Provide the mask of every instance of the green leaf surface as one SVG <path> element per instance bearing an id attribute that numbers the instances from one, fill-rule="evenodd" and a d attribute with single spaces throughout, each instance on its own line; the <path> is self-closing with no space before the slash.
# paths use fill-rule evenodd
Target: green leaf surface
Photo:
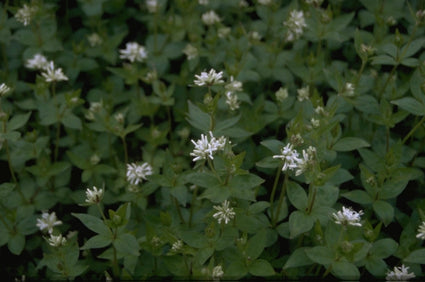
<path id="1" fill-rule="evenodd" d="M 358 268 L 353 264 L 349 262 L 337 261 L 339 262 L 336 262 L 332 263 L 332 268 L 331 273 L 337 277 L 337 278 L 345 280 L 349 280 L 353 281 L 354 280 L 358 280 L 360 277 L 360 273 Z"/>
<path id="2" fill-rule="evenodd" d="M 109 229 L 102 220 L 94 216 L 88 214 L 76 213 L 72 213 L 73 216 L 78 218 L 86 227 L 93 231 L 106 237 L 110 236 L 110 231 Z"/>
<path id="3" fill-rule="evenodd" d="M 404 262 L 411 263 L 421 264 L 425 264 L 425 248 L 421 248 L 423 249 L 418 249 L 411 252 L 408 256 L 403 259 Z"/>
<path id="4" fill-rule="evenodd" d="M 361 148 L 370 146 L 370 144 L 364 140 L 360 138 L 354 137 L 344 137 L 339 140 L 334 144 L 332 148 L 336 151 L 345 152 L 352 151 Z"/>
<path id="5" fill-rule="evenodd" d="M 308 204 L 308 200 L 307 195 L 303 188 L 298 184 L 297 183 L 292 181 L 288 181 L 287 184 L 287 193 L 289 201 L 295 206 L 298 210 L 303 211 L 307 208 Z"/>
<path id="6" fill-rule="evenodd" d="M 248 267 L 248 269 L 249 273 L 255 276 L 265 277 L 275 275 L 275 272 L 273 268 L 269 262 L 263 259 L 259 259 L 254 261 Z"/>
<path id="7" fill-rule="evenodd" d="M 292 212 L 289 218 L 289 222 L 290 238 L 294 238 L 298 236 L 303 233 L 307 232 L 311 230 L 314 224 L 314 220 L 312 216 L 308 215 L 303 212 L 299 211 L 294 211 L 296 212 Z"/>
<path id="8" fill-rule="evenodd" d="M 387 202 L 379 200 L 373 203 L 373 208 L 376 214 L 381 221 L 383 221 L 384 225 L 386 226 L 391 223 L 394 217 L 394 209 L 392 205 Z"/>
<path id="9" fill-rule="evenodd" d="M 402 109 L 405 110 L 414 115 L 421 116 L 425 115 L 425 105 L 423 104 L 419 101 L 411 97 L 405 97 L 397 100 L 391 101 L 391 103 L 396 105 Z"/>
<path id="10" fill-rule="evenodd" d="M 111 244 L 112 243 L 112 239 L 111 236 L 99 235 L 95 235 L 85 242 L 83 246 L 81 248 L 82 250 L 96 248 L 102 248 L 107 246 Z"/>
<path id="11" fill-rule="evenodd" d="M 128 255 L 139 256 L 139 250 L 140 248 L 137 240 L 134 235 L 127 233 L 123 233 L 125 234 L 120 234 L 113 242 L 114 247 L 118 250 L 117 251 L 125 255 Z"/>

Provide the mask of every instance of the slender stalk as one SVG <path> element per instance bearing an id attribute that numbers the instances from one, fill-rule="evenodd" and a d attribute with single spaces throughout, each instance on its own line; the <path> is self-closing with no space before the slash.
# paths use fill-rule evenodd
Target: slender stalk
<path id="1" fill-rule="evenodd" d="M 223 184 L 222 180 L 220 176 L 215 169 L 215 168 L 212 161 L 210 160 L 212 159 L 207 158 L 208 165 L 211 170 L 213 173 L 218 179 L 221 184 Z"/>
<path id="2" fill-rule="evenodd" d="M 189 222 L 188 223 L 189 228 L 191 227 L 192 223 L 193 214 L 194 210 L 194 207 L 197 196 L 198 187 L 196 186 L 195 186 L 192 196 L 190 210 Z"/>
<path id="3" fill-rule="evenodd" d="M 124 156 L 125 164 L 129 163 L 128 162 L 128 150 L 125 138 L 125 136 L 122 136 L 121 139 L 123 144 L 124 152 Z"/>
<path id="4" fill-rule="evenodd" d="M 182 214 L 181 209 L 177 200 L 175 197 L 173 197 L 174 203 L 176 207 L 177 211 L 179 217 L 181 222 L 184 224 L 185 224 L 185 221 Z"/>
<path id="5" fill-rule="evenodd" d="M 309 191 L 309 204 L 307 210 L 307 214 L 310 214 L 314 205 L 315 200 L 317 192 L 317 188 L 310 184 Z"/>
<path id="6" fill-rule="evenodd" d="M 276 173 L 272 190 L 270 197 L 270 212 L 271 220 L 273 217 L 274 203 L 274 199 L 277 187 L 277 186 L 282 170 L 280 166 L 278 170 Z"/>
<path id="7" fill-rule="evenodd" d="M 357 89 L 358 83 L 360 79 L 365 67 L 367 63 L 367 60 L 362 60 L 362 64 L 360 69 L 354 82 L 354 88 Z"/>
<path id="8" fill-rule="evenodd" d="M 404 138 L 402 141 L 402 144 L 406 144 L 405 143 L 418 128 L 422 125 L 425 120 L 425 116 L 423 116 L 421 120 L 416 124 Z"/>
<path id="9" fill-rule="evenodd" d="M 276 212 L 273 218 L 273 214 L 272 216 L 272 226 L 274 227 L 276 224 L 278 220 L 284 197 L 286 193 L 286 189 L 288 180 L 289 179 L 288 174 L 285 174 L 285 178 L 283 182 L 281 191 L 280 195 Z"/>
<path id="10" fill-rule="evenodd" d="M 398 65 L 394 65 L 391 71 L 384 84 L 384 85 L 378 94 L 379 101 L 380 100 L 381 100 L 383 94 L 389 82 L 393 76 L 396 69 L 397 69 Z"/>

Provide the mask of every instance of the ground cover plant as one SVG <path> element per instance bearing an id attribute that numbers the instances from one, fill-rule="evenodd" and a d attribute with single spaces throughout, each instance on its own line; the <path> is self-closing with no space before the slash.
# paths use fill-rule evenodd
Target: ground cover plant
<path id="1" fill-rule="evenodd" d="M 0 3 L 0 170 L 0 233 L 1 275 L 7 279 L 147 280 L 165 278 L 204 280 L 268 278 L 279 279 L 366 279 L 407 280 L 424 278 L 425 252 L 425 194 L 424 181 L 425 155 L 425 9 L 423 1 L 379 0 L 252 0 L 145 0 L 7 1 Z"/>

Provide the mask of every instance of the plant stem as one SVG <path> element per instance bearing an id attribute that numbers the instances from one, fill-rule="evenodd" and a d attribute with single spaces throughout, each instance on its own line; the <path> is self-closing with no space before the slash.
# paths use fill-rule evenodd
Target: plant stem
<path id="1" fill-rule="evenodd" d="M 189 227 L 190 228 L 192 224 L 192 220 L 193 216 L 194 207 L 197 196 L 198 187 L 196 186 L 195 186 L 192 196 L 191 202 L 190 213 L 188 225 Z"/>
<path id="2" fill-rule="evenodd" d="M 272 226 L 275 227 L 276 223 L 277 223 L 282 205 L 284 197 L 286 193 L 286 188 L 288 180 L 289 179 L 288 174 L 285 174 L 285 178 L 283 182 L 281 192 L 279 198 L 278 206 L 275 214 L 274 217 L 272 215 Z"/>
<path id="3" fill-rule="evenodd" d="M 281 167 L 279 167 L 278 171 L 276 173 L 272 190 L 270 197 L 270 215 L 271 219 L 273 219 L 274 203 L 274 199 L 278 182 L 282 171 Z"/>
<path id="4" fill-rule="evenodd" d="M 176 198 L 174 196 L 173 198 L 174 202 L 178 213 L 178 215 L 182 223 L 185 224 L 185 221 L 181 212 L 181 210 L 178 202 Z"/>
<path id="5" fill-rule="evenodd" d="M 402 144 L 404 144 L 410 137 L 422 124 L 425 120 L 425 116 L 423 116 L 421 120 L 416 124 L 404 138 L 402 141 Z"/>
<path id="6" fill-rule="evenodd" d="M 125 136 L 121 136 L 122 144 L 123 142 L 124 154 L 124 159 L 126 165 L 128 162 L 128 150 L 125 138 Z"/>
<path id="7" fill-rule="evenodd" d="M 309 189 L 309 204 L 307 210 L 307 214 L 310 214 L 314 205 L 315 200 L 317 192 L 317 188 L 310 184 Z"/>

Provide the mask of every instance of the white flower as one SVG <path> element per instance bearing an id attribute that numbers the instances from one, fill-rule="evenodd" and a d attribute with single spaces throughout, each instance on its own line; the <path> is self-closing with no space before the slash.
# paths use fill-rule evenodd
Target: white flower
<path id="1" fill-rule="evenodd" d="M 126 59 L 133 63 L 134 61 L 143 62 L 147 57 L 147 52 L 144 46 L 142 46 L 135 42 L 130 42 L 126 43 L 126 49 L 121 49 L 120 52 L 120 58 L 122 59 Z"/>
<path id="2" fill-rule="evenodd" d="M 309 98 L 309 93 L 310 91 L 309 86 L 307 86 L 297 90 L 298 95 L 297 97 L 298 101 L 308 100 Z"/>
<path id="3" fill-rule="evenodd" d="M 253 39 L 251 40 L 255 40 L 257 41 L 261 40 L 261 35 L 256 31 L 251 31 L 249 34 L 249 38 Z"/>
<path id="4" fill-rule="evenodd" d="M 201 135 L 201 139 L 200 139 L 195 142 L 192 138 L 191 142 L 195 145 L 193 152 L 189 155 L 194 157 L 193 160 L 194 162 L 203 159 L 213 159 L 213 154 L 217 151 L 224 149 L 227 139 L 223 136 L 222 136 L 218 139 L 216 139 L 213 135 L 211 131 L 209 132 L 210 138 L 209 140 L 206 135 L 202 134 Z"/>
<path id="5" fill-rule="evenodd" d="M 100 162 L 100 158 L 96 153 L 94 154 L 90 157 L 90 163 L 93 165 L 95 165 L 99 163 Z"/>
<path id="6" fill-rule="evenodd" d="M 86 114 L 85 115 L 86 119 L 90 120 L 94 120 L 95 118 L 94 114 L 100 112 L 103 106 L 103 102 L 101 101 L 99 102 L 90 102 L 90 107 Z"/>
<path id="7" fill-rule="evenodd" d="M 272 0 L 258 0 L 258 3 L 262 5 L 270 5 L 272 2 Z"/>
<path id="8" fill-rule="evenodd" d="M 47 240 L 49 244 L 50 245 L 54 247 L 58 247 L 64 245 L 66 242 L 67 241 L 65 237 L 62 236 L 62 234 L 60 234 L 56 236 L 52 234 L 50 234 L 50 238 L 47 239 Z"/>
<path id="9" fill-rule="evenodd" d="M 239 3 L 239 7 L 243 8 L 248 7 L 249 7 L 249 6 L 248 2 L 244 0 L 240 0 Z"/>
<path id="10" fill-rule="evenodd" d="M 150 13 L 156 13 L 158 10 L 158 1 L 156 0 L 146 0 L 146 4 L 147 8 Z"/>
<path id="11" fill-rule="evenodd" d="M 152 175 L 152 167 L 146 162 L 141 165 L 139 165 L 135 163 L 127 164 L 127 171 L 126 175 L 128 180 L 130 184 L 135 185 L 137 185 L 142 182 L 142 179 L 147 180 L 146 176 L 151 175 Z"/>
<path id="12" fill-rule="evenodd" d="M 298 161 L 297 168 L 295 175 L 298 176 L 305 172 L 308 169 L 312 162 L 315 154 L 316 150 L 314 147 L 310 146 L 309 147 L 307 150 L 302 150 L 302 155 L 303 157 Z"/>
<path id="13" fill-rule="evenodd" d="M 26 26 L 30 23 L 31 19 L 31 18 L 37 10 L 37 7 L 33 6 L 34 7 L 30 7 L 25 4 L 24 5 L 24 6 L 18 10 L 16 14 L 15 15 L 16 20 L 22 23 L 23 23 L 24 26 Z"/>
<path id="14" fill-rule="evenodd" d="M 289 142 L 285 147 L 281 149 L 281 155 L 274 155 L 273 158 L 279 158 L 283 160 L 283 164 L 282 171 L 290 170 L 294 170 L 298 168 L 298 164 L 301 160 L 297 151 L 293 149 L 293 145 Z"/>
<path id="15" fill-rule="evenodd" d="M 100 202 L 102 200 L 104 192 L 103 189 L 98 189 L 94 185 L 92 189 L 87 188 L 86 193 L 86 198 L 85 202 L 89 203 L 90 204 L 96 204 Z"/>
<path id="16" fill-rule="evenodd" d="M 290 42 L 295 40 L 299 38 L 302 34 L 303 33 L 303 29 L 307 26 L 305 22 L 303 11 L 292 10 L 290 13 L 289 18 L 283 23 L 287 28 L 287 32 L 285 37 L 286 41 Z"/>
<path id="17" fill-rule="evenodd" d="M 221 265 L 218 265 L 214 267 L 212 271 L 212 278 L 215 280 L 217 280 L 221 278 L 224 274 L 223 270 Z"/>
<path id="18" fill-rule="evenodd" d="M 198 0 L 198 3 L 201 5 L 208 5 L 209 4 L 209 0 Z"/>
<path id="19" fill-rule="evenodd" d="M 219 23 L 221 20 L 217 14 L 212 10 L 211 10 L 203 14 L 202 15 L 202 21 L 207 25 L 212 25 L 216 23 Z"/>
<path id="20" fill-rule="evenodd" d="M 54 226 L 61 225 L 62 223 L 62 221 L 58 220 L 56 216 L 55 212 L 53 212 L 50 214 L 47 212 L 43 212 L 42 215 L 42 217 L 37 219 L 37 221 L 36 225 L 40 230 L 41 231 L 47 230 L 49 234 L 52 234 Z"/>
<path id="21" fill-rule="evenodd" d="M 229 27 L 222 27 L 218 29 L 217 33 L 219 38 L 224 38 L 228 36 L 231 32 L 231 28 Z"/>
<path id="22" fill-rule="evenodd" d="M 327 113 L 323 107 L 321 106 L 319 106 L 315 108 L 315 113 L 319 114 L 320 115 L 326 116 L 327 114 Z"/>
<path id="23" fill-rule="evenodd" d="M 214 206 L 212 207 L 218 211 L 212 216 L 215 218 L 216 218 L 219 224 L 220 224 L 223 220 L 225 224 L 228 224 L 229 221 L 234 218 L 235 214 L 235 213 L 233 210 L 233 208 L 229 207 L 229 203 L 226 199 L 222 204 L 221 206 Z"/>
<path id="24" fill-rule="evenodd" d="M 89 35 L 88 34 L 87 39 L 91 47 L 94 47 L 102 44 L 103 42 L 102 38 L 97 33 L 93 33 Z"/>
<path id="25" fill-rule="evenodd" d="M 415 278 L 415 274 L 413 273 L 409 273 L 408 271 L 409 267 L 405 267 L 403 264 L 401 267 L 394 267 L 394 270 L 392 271 L 388 271 L 386 276 L 386 280 L 389 281 L 406 281 L 410 279 Z"/>
<path id="26" fill-rule="evenodd" d="M 313 128 L 318 128 L 320 125 L 320 120 L 312 118 L 311 121 L 311 125 L 312 123 Z"/>
<path id="27" fill-rule="evenodd" d="M 0 97 L 4 96 L 6 94 L 10 91 L 10 87 L 9 87 L 4 83 L 3 82 L 0 86 Z"/>
<path id="28" fill-rule="evenodd" d="M 222 71 L 218 73 L 213 69 L 211 69 L 208 73 L 204 71 L 199 75 L 195 75 L 196 80 L 195 78 L 194 83 L 198 86 L 210 86 L 223 83 L 225 82 L 222 79 L 223 73 Z"/>
<path id="29" fill-rule="evenodd" d="M 418 235 L 417 233 L 416 238 L 420 239 L 425 240 L 425 222 L 424 220 L 420 226 L 419 225 L 418 231 Z"/>
<path id="30" fill-rule="evenodd" d="M 232 92 L 238 91 L 242 91 L 243 84 L 240 81 L 234 80 L 233 76 L 230 77 L 230 81 L 229 83 L 225 85 L 225 89 Z"/>
<path id="31" fill-rule="evenodd" d="M 44 70 L 48 68 L 49 64 L 49 63 L 45 56 L 42 55 L 38 53 L 36 54 L 35 54 L 33 58 L 27 60 L 26 65 L 27 68 L 34 69 Z"/>
<path id="32" fill-rule="evenodd" d="M 354 95 L 354 91 L 355 89 L 353 84 L 348 82 L 344 85 L 344 87 L 341 94 L 349 97 L 353 97 Z"/>
<path id="33" fill-rule="evenodd" d="M 319 6 L 323 3 L 323 0 L 305 0 L 306 3 L 310 5 L 313 5 L 318 7 Z"/>
<path id="34" fill-rule="evenodd" d="M 183 52 L 187 57 L 188 60 L 191 60 L 197 57 L 198 55 L 198 49 L 190 44 L 187 44 L 183 50 Z"/>
<path id="35" fill-rule="evenodd" d="M 338 213 L 333 213 L 332 215 L 334 219 L 336 224 L 339 224 L 347 226 L 347 225 L 358 226 L 363 226 L 360 222 L 363 211 L 356 212 L 350 208 L 347 208 L 343 206 L 341 211 L 336 212 Z"/>
<path id="36" fill-rule="evenodd" d="M 64 81 L 68 80 L 68 76 L 67 78 L 63 73 L 61 68 L 55 68 L 54 63 L 53 61 L 50 61 L 48 66 L 44 69 L 45 71 L 46 72 L 42 72 L 42 76 L 45 78 L 46 82 Z"/>
<path id="37" fill-rule="evenodd" d="M 229 107 L 231 111 L 234 111 L 239 108 L 239 101 L 237 95 L 230 91 L 227 91 L 226 94 L 226 103 Z"/>
<path id="38" fill-rule="evenodd" d="M 280 87 L 276 93 L 275 94 L 277 101 L 282 102 L 288 97 L 288 90 L 285 88 Z"/>
<path id="39" fill-rule="evenodd" d="M 171 249 L 173 252 L 177 252 L 181 250 L 183 246 L 183 242 L 181 240 L 177 240 L 177 241 L 173 243 Z"/>

